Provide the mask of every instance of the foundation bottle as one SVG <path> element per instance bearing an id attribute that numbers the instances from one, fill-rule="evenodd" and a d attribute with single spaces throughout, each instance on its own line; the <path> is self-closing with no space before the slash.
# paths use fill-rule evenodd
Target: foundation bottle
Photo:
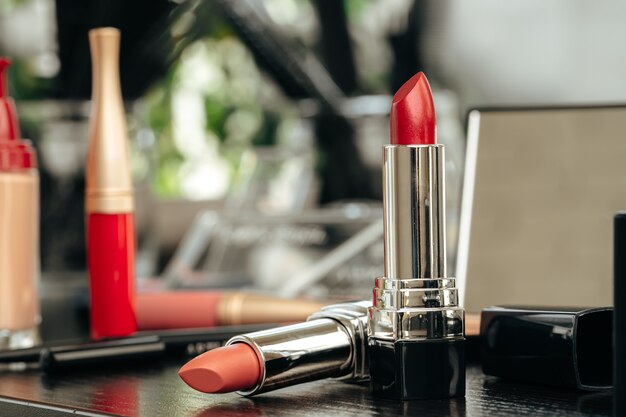
<path id="1" fill-rule="evenodd" d="M 38 244 L 39 228 L 39 181 L 35 151 L 30 142 L 21 138 L 14 101 L 8 94 L 7 71 L 10 64 L 10 59 L 0 57 L 0 350 L 30 347 L 39 343 L 38 325 L 40 321 L 38 292 L 39 268 Z"/>

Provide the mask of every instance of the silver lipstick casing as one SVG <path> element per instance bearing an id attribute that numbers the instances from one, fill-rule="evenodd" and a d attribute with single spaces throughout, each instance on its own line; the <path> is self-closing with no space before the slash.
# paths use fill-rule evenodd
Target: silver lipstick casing
<path id="1" fill-rule="evenodd" d="M 368 338 L 370 371 L 373 393 L 383 397 L 402 400 L 457 397 L 465 394 L 464 331 L 464 311 L 458 304 L 458 292 L 453 278 L 447 276 L 445 212 L 445 154 L 443 145 L 384 145 L 383 150 L 384 256 L 384 276 L 376 279 L 373 294 L 373 304 L 369 309 Z"/>
<path id="2" fill-rule="evenodd" d="M 332 378 L 357 382 L 369 379 L 367 351 L 367 308 L 373 304 L 367 300 L 358 302 L 330 305 L 309 317 L 306 322 L 236 336 L 227 341 L 226 346 L 236 343 L 245 343 L 253 348 L 262 366 L 262 375 L 257 385 L 248 390 L 237 392 L 241 395 L 248 396 L 263 393 L 284 387 L 325 378 Z"/>

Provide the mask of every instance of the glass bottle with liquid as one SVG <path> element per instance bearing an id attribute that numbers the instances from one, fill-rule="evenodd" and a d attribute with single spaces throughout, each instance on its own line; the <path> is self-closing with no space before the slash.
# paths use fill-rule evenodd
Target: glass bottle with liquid
<path id="1" fill-rule="evenodd" d="M 40 313 L 38 293 L 39 267 L 39 181 L 36 154 L 30 142 L 21 138 L 14 101 L 8 94 L 7 79 L 7 71 L 11 61 L 0 56 L 0 350 L 30 347 L 39 343 L 39 329 Z"/>

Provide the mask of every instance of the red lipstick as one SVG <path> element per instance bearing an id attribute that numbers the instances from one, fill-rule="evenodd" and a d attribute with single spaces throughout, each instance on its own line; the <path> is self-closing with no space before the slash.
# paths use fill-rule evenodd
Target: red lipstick
<path id="1" fill-rule="evenodd" d="M 393 98 L 390 116 L 390 125 L 391 129 L 390 140 L 391 145 L 436 145 L 436 121 L 435 110 L 430 86 L 424 74 L 419 72 L 406 82 L 396 93 Z"/>
<path id="2" fill-rule="evenodd" d="M 90 313 L 92 338 L 97 339 L 128 336 L 137 330 L 134 304 L 135 252 L 134 203 L 130 169 L 129 146 L 119 76 L 119 54 L 120 32 L 113 28 L 100 28 L 89 31 L 89 37 L 92 61 L 92 112 L 90 120 L 89 143 L 86 171 L 87 246 L 90 287 Z"/>
<path id="3" fill-rule="evenodd" d="M 391 144 L 383 147 L 384 276 L 376 279 L 373 294 L 373 304 L 369 311 L 368 331 L 369 367 L 373 392 L 380 397 L 403 400 L 446 398 L 462 396 L 465 392 L 464 337 L 464 310 L 458 306 L 458 293 L 454 279 L 447 275 L 445 219 L 445 161 L 444 146 L 436 143 L 435 115 L 432 96 L 426 77 L 419 72 L 405 83 L 394 96 L 391 112 Z"/>

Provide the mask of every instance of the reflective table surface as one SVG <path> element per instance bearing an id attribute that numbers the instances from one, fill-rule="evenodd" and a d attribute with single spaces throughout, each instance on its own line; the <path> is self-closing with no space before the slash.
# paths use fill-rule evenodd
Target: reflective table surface
<path id="1" fill-rule="evenodd" d="M 607 393 L 588 393 L 529 385 L 505 381 L 483 375 L 477 363 L 468 365 L 467 394 L 464 399 L 400 402 L 372 398 L 367 385 L 350 384 L 334 381 L 319 381 L 246 398 L 234 394 L 206 395 L 188 388 L 176 375 L 181 363 L 171 361 L 133 367 L 48 376 L 34 370 L 15 372 L 3 372 L 0 378 L 0 415 L 59 416 L 71 415 L 159 416 L 333 416 L 481 416 L 485 415 L 494 416 L 611 416 L 611 395 Z"/>
<path id="2" fill-rule="evenodd" d="M 94 370 L 79 370 L 57 375 L 46 375 L 35 369 L 20 371 L 0 370 L 0 416 L 33 416 L 38 417 L 115 415 L 120 416 L 174 417 L 179 416 L 299 416 L 365 417 L 373 416 L 610 416 L 612 411 L 611 393 L 584 392 L 513 382 L 483 375 L 479 362 L 469 362 L 467 369 L 467 395 L 463 399 L 399 402 L 374 398 L 366 384 L 351 384 L 328 380 L 314 382 L 291 387 L 247 398 L 234 394 L 209 395 L 195 391 L 184 384 L 176 373 L 186 360 L 180 358 Z M 44 340 L 57 340 L 86 335 L 88 323 L 85 298 L 86 281 L 84 277 L 44 276 L 42 312 Z M 470 349 L 471 357 L 477 357 L 477 351 Z"/>

